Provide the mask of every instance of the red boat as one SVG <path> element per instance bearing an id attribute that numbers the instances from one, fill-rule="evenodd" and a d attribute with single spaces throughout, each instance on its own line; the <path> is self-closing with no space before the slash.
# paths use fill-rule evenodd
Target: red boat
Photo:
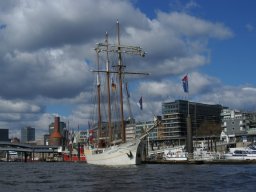
<path id="1" fill-rule="evenodd" d="M 84 148 L 85 147 L 81 146 L 79 148 L 79 154 L 78 151 L 76 148 L 71 149 L 73 150 L 67 151 L 63 151 L 63 161 L 76 162 L 86 162 L 86 158 L 84 152 Z"/>

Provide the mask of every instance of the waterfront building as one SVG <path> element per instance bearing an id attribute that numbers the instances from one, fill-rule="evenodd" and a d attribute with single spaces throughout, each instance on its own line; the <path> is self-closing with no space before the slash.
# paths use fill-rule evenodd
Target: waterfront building
<path id="1" fill-rule="evenodd" d="M 89 131 L 87 130 L 81 130 L 80 132 L 79 130 L 78 141 L 78 142 L 83 143 L 88 143 L 89 133 Z"/>
<path id="2" fill-rule="evenodd" d="M 256 112 L 249 112 L 251 113 L 247 113 L 247 118 L 248 126 L 246 127 L 249 127 L 245 130 L 247 130 L 247 135 L 248 139 L 252 142 L 256 142 Z"/>
<path id="3" fill-rule="evenodd" d="M 35 128 L 33 128 L 29 126 L 27 127 L 23 127 L 21 130 L 21 143 L 27 143 L 34 142 L 35 140 Z"/>
<path id="4" fill-rule="evenodd" d="M 143 122 L 140 122 L 136 123 L 135 137 L 138 138 L 143 135 L 143 134 L 147 132 L 146 131 L 154 125 L 154 121 L 147 121 Z M 149 133 L 148 138 L 150 140 L 157 140 L 158 138 L 158 130 L 159 129 L 155 128 Z"/>
<path id="5" fill-rule="evenodd" d="M 59 123 L 59 131 L 62 136 L 65 136 L 66 132 L 65 134 L 66 128 L 66 123 L 61 121 Z M 52 122 L 49 126 L 49 135 L 51 135 L 53 133 L 54 129 L 54 122 Z"/>
<path id="6" fill-rule="evenodd" d="M 62 139 L 61 138 L 61 142 L 63 145 L 67 145 L 69 141 L 68 140 L 69 134 L 69 130 L 68 130 L 65 122 L 61 121 L 60 122 L 60 117 L 58 117 L 59 119 L 58 127 L 59 131 L 60 134 Z M 49 127 L 49 134 L 45 135 L 44 140 L 45 145 L 49 144 L 49 140 L 50 134 L 51 136 L 54 130 L 55 122 L 55 121 L 51 123 L 50 122 L 48 129 Z"/>
<path id="7" fill-rule="evenodd" d="M 136 126 L 133 122 L 132 124 L 127 124 L 126 127 L 126 140 L 129 141 L 130 141 L 136 138 Z"/>
<path id="8" fill-rule="evenodd" d="M 221 122 L 221 116 L 220 118 L 221 111 L 223 107 L 220 105 L 202 104 L 204 103 L 189 102 L 185 100 L 176 100 L 172 102 L 166 102 L 162 103 L 162 121 L 161 136 L 160 136 L 162 140 L 172 140 L 173 143 L 177 143 L 181 140 L 186 141 L 187 129 L 186 119 L 189 113 L 191 119 L 192 133 L 193 137 L 197 137 L 199 128 L 201 129 L 205 126 L 215 124 L 220 126 Z"/>
<path id="9" fill-rule="evenodd" d="M 11 143 L 15 144 L 19 144 L 20 143 L 20 139 L 16 137 L 12 137 L 14 138 L 11 138 Z"/>
<path id="10" fill-rule="evenodd" d="M 46 134 L 42 137 L 44 137 L 44 145 L 49 145 L 50 135 L 48 134 Z"/>
<path id="11" fill-rule="evenodd" d="M 49 144 L 52 145 L 60 146 L 63 145 L 62 135 L 60 133 L 60 117 L 55 117 L 54 120 L 54 129 L 52 133 L 50 135 Z"/>
<path id="12" fill-rule="evenodd" d="M 222 126 L 221 140 L 228 142 L 236 142 L 234 141 L 241 142 L 247 142 L 248 138 L 251 142 L 256 140 L 255 136 L 256 134 L 256 113 L 250 112 L 242 112 L 238 110 L 228 109 L 223 109 L 221 115 L 222 122 L 221 126 Z"/>
<path id="13" fill-rule="evenodd" d="M 73 143 L 78 143 L 87 144 L 88 142 L 89 134 L 89 130 L 79 130 L 81 131 L 77 131 L 71 134 L 74 134 L 70 137 L 73 137 Z"/>
<path id="14" fill-rule="evenodd" d="M 246 113 L 243 113 L 237 110 L 225 109 L 223 109 L 221 114 L 222 124 L 223 131 L 228 135 L 243 134 L 245 134 L 247 129 L 248 121 L 246 121 Z"/>
<path id="15" fill-rule="evenodd" d="M 9 141 L 9 129 L 0 129 L 0 141 Z"/>

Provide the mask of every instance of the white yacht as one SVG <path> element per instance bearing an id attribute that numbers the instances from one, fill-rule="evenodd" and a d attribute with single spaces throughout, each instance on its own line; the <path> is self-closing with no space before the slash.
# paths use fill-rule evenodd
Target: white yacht
<path id="1" fill-rule="evenodd" d="M 229 152 L 224 154 L 224 159 L 231 160 L 256 160 L 256 148 L 253 146 L 247 146 L 249 147 L 232 148 L 229 149 Z"/>
<path id="2" fill-rule="evenodd" d="M 185 150 L 185 146 L 177 146 L 179 147 L 175 147 L 167 149 L 164 150 L 163 157 L 164 160 L 177 161 L 186 161 L 187 159 L 187 152 Z"/>

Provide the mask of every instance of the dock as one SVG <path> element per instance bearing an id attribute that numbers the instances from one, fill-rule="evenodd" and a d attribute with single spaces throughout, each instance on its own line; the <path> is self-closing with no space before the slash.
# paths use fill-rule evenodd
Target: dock
<path id="1" fill-rule="evenodd" d="M 256 160 L 233 160 L 220 159 L 216 160 L 188 160 L 180 161 L 162 160 L 149 160 L 143 161 L 143 164 L 256 164 Z"/>

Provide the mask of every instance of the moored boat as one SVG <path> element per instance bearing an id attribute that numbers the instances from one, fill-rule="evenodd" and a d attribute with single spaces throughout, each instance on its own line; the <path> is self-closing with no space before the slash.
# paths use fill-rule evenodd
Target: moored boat
<path id="1" fill-rule="evenodd" d="M 209 151 L 202 149 L 198 148 L 200 149 L 196 149 L 193 153 L 193 157 L 195 160 L 199 160 L 208 161 L 216 160 L 220 159 L 220 154 L 216 152 Z"/>
<path id="2" fill-rule="evenodd" d="M 228 153 L 226 153 L 223 155 L 224 159 L 231 160 L 256 160 L 256 149 L 252 147 L 242 147 L 238 148 L 230 148 Z"/>
<path id="3" fill-rule="evenodd" d="M 163 157 L 164 160 L 173 161 L 186 161 L 187 159 L 187 154 L 189 154 L 185 151 L 184 147 L 186 146 L 178 146 L 180 147 L 175 147 L 167 149 L 164 150 Z"/>
<path id="4" fill-rule="evenodd" d="M 63 160 L 63 161 L 72 162 L 86 162 L 86 157 L 84 153 L 84 147 L 81 147 L 79 152 L 75 149 L 74 149 L 71 151 L 64 151 L 62 152 Z"/>
<path id="5" fill-rule="evenodd" d="M 85 152 L 87 159 L 87 163 L 91 164 L 104 165 L 131 165 L 140 164 L 142 159 L 143 153 L 143 144 L 139 139 L 132 141 L 128 142 L 118 145 L 114 145 L 110 147 L 106 148 L 98 148 L 91 150 L 85 150 Z"/>

